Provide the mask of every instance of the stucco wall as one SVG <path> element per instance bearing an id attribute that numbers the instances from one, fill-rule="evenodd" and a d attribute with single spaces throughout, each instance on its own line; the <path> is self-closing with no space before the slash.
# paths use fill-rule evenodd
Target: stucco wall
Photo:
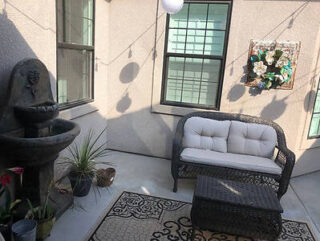
<path id="1" fill-rule="evenodd" d="M 309 124 L 311 110 L 319 74 L 319 51 L 320 35 L 319 22 L 320 2 L 312 1 L 234 0 L 227 58 L 220 111 L 250 114 L 273 120 L 280 124 L 286 132 L 289 147 L 297 153 L 298 160 L 295 175 L 320 169 L 320 164 L 318 160 L 319 144 L 316 140 L 307 141 L 306 134 Z M 170 158 L 173 134 L 179 117 L 152 112 L 152 106 L 157 104 L 162 73 L 165 26 L 165 14 L 160 5 L 157 19 L 157 0 L 96 0 L 95 73 L 95 101 L 88 105 L 61 112 L 61 118 L 73 119 L 81 125 L 83 135 L 91 127 L 101 131 L 108 123 L 108 143 L 110 148 L 161 157 Z M 54 0 L 34 0 L 24 1 L 22 5 L 20 0 L 2 0 L 0 4 L 0 106 L 4 103 L 10 73 L 15 63 L 26 57 L 36 57 L 44 62 L 51 74 L 52 88 L 55 94 L 56 64 L 56 21 Z M 244 72 L 247 59 L 247 53 L 250 39 L 283 40 L 301 41 L 302 45 L 298 65 L 294 89 L 289 91 L 279 90 L 264 91 L 261 95 L 243 86 Z M 153 52 L 155 37 L 157 37 L 155 62 Z"/>
<path id="2" fill-rule="evenodd" d="M 320 163 L 317 159 L 318 149 L 308 150 L 300 147 L 300 142 L 307 138 L 304 130 L 306 117 L 310 99 L 312 105 L 314 94 L 310 92 L 313 85 L 314 77 L 319 76 L 319 68 L 314 64 L 319 52 L 318 43 L 320 2 L 314 1 L 290 1 L 234 0 L 225 73 L 220 111 L 248 114 L 258 116 L 275 121 L 281 125 L 285 131 L 289 147 L 294 150 L 299 158 L 295 174 L 312 171 L 320 168 Z M 172 137 L 179 117 L 151 112 L 151 102 L 158 104 L 155 100 L 154 95 L 159 95 L 159 88 L 162 76 L 163 52 L 165 29 L 165 15 L 160 5 L 158 17 L 157 46 L 157 55 L 153 67 L 153 56 L 152 51 L 155 39 L 156 1 L 134 0 L 119 0 L 110 2 L 110 18 L 112 23 L 109 30 L 110 36 L 110 57 L 108 81 L 108 135 L 110 147 L 115 149 L 152 155 L 169 158 L 171 153 Z M 261 94 L 243 85 L 250 39 L 281 40 L 301 41 L 302 45 L 293 90 L 275 90 L 265 91 Z"/>
<path id="3" fill-rule="evenodd" d="M 45 64 L 49 71 L 52 85 L 52 91 L 56 97 L 56 6 L 54 0 L 30 0 L 26 1 L 16 0 L 4 0 L 0 2 L 0 105 L 3 105 L 6 98 L 7 89 L 10 75 L 12 69 L 17 62 L 25 58 L 38 58 Z M 87 133 L 88 129 L 93 128 L 97 133 L 106 127 L 107 79 L 107 63 L 109 43 L 108 42 L 110 32 L 106 31 L 109 27 L 108 11 L 109 5 L 108 1 L 102 1 L 98 0 L 96 4 L 96 21 L 98 28 L 96 28 L 95 54 L 95 101 L 87 105 L 60 112 L 60 118 L 71 119 L 79 124 L 82 130 L 78 141 L 81 141 L 81 136 Z M 102 141 L 106 141 L 106 136 L 104 136 Z M 2 113 L 0 112 L 0 118 Z M 61 154 L 66 155 L 66 153 Z"/>

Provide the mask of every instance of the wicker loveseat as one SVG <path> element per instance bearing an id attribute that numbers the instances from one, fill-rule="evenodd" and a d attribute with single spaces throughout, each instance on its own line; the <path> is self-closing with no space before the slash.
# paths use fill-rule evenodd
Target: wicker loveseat
<path id="1" fill-rule="evenodd" d="M 195 178 L 199 175 L 215 176 L 219 178 L 270 186 L 276 191 L 279 200 L 287 190 L 295 161 L 295 154 L 287 148 L 284 132 L 278 124 L 256 117 L 246 115 L 217 112 L 194 112 L 181 118 L 177 126 L 175 137 L 173 143 L 173 150 L 171 171 L 174 181 L 174 186 L 173 191 L 176 192 L 179 178 L 184 178 L 186 179 Z"/>

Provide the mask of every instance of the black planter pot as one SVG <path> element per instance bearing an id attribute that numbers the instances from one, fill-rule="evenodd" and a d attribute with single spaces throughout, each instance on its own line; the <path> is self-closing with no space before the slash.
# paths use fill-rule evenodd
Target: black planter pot
<path id="1" fill-rule="evenodd" d="M 12 233 L 11 229 L 12 223 L 11 221 L 6 224 L 0 224 L 0 232 L 6 241 L 11 241 L 12 239 Z"/>
<path id="2" fill-rule="evenodd" d="M 70 173 L 68 177 L 70 181 L 72 187 L 73 193 L 74 196 L 81 197 L 88 195 L 89 192 L 91 188 L 93 177 L 94 176 L 84 177 L 79 177 L 81 176 L 74 174 L 76 173 Z"/>

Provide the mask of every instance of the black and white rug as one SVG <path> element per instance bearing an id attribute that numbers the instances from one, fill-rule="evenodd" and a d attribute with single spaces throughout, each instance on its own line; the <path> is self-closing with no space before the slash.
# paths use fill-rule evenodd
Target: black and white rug
<path id="1" fill-rule="evenodd" d="M 180 241 L 185 241 L 190 240 L 192 226 L 191 225 L 190 216 L 191 204 L 185 202 L 145 195 L 128 192 L 123 192 L 108 212 L 97 225 L 90 234 L 88 241 Z M 316 241 L 307 223 L 283 219 L 283 229 L 278 241 Z M 251 238 L 240 237 L 223 233 L 203 231 L 197 231 L 194 241 L 252 241 Z"/>

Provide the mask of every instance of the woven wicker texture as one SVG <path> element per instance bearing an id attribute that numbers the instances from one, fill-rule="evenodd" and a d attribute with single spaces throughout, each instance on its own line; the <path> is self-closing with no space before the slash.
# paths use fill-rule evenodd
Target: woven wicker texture
<path id="1" fill-rule="evenodd" d="M 280 203 L 272 189 L 267 187 L 260 187 L 256 185 L 200 176 L 198 179 L 192 206 L 191 215 L 192 222 L 194 229 L 197 228 L 240 235 L 247 236 L 259 239 L 275 240 L 281 232 L 282 224 L 281 214 L 282 210 Z"/>
<path id="2" fill-rule="evenodd" d="M 197 181 L 196 189 L 194 194 L 196 198 L 201 199 L 218 202 L 227 203 L 231 205 L 237 205 L 245 207 L 260 209 L 278 212 L 283 212 L 282 208 L 278 199 L 273 190 L 269 187 L 258 186 L 254 184 L 250 184 L 239 182 L 214 178 L 210 177 L 202 176 L 198 176 Z"/>
<path id="3" fill-rule="evenodd" d="M 253 183 L 259 185 L 270 186 L 277 193 L 279 200 L 287 190 L 292 172 L 295 162 L 295 154 L 287 148 L 285 136 L 281 127 L 276 123 L 256 117 L 246 115 L 217 112 L 194 112 L 181 118 L 177 126 L 175 136 L 173 142 L 173 147 L 171 173 L 174 179 L 174 186 L 173 191 L 177 191 L 178 179 L 181 178 L 195 178 L 199 175 L 203 175 L 212 176 L 225 179 L 241 181 L 247 183 Z M 218 120 L 234 120 L 249 123 L 254 123 L 267 125 L 273 127 L 277 134 L 277 153 L 275 161 L 282 169 L 281 175 L 272 175 L 265 173 L 263 173 L 220 167 L 180 161 L 180 155 L 183 149 L 182 142 L 184 134 L 184 125 L 187 119 L 196 116 Z"/>

